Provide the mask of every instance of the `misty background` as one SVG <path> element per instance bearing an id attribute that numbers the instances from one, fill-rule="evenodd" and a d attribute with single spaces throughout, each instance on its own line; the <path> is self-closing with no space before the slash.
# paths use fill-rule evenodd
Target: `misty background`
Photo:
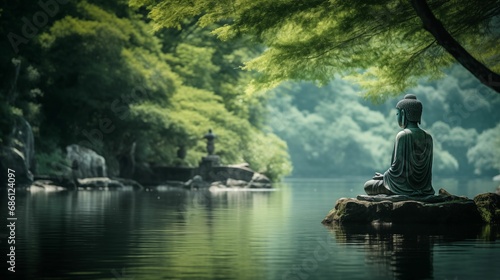
<path id="1" fill-rule="evenodd" d="M 423 104 L 423 111 L 421 128 L 432 134 L 434 142 L 434 151 L 433 174 L 439 177 L 462 177 L 493 176 L 497 174 L 500 168 L 500 112 L 497 108 L 500 104 L 500 96 L 479 83 L 476 78 L 458 65 L 447 70 L 443 78 L 432 81 L 423 81 L 397 98 L 392 98 L 381 104 L 375 104 L 364 99 L 358 86 L 346 80 L 338 79 L 323 87 L 318 87 L 310 83 L 286 83 L 275 89 L 269 102 L 268 125 L 273 132 L 287 142 L 293 165 L 292 177 L 319 177 L 323 178 L 356 175 L 371 176 L 375 171 L 383 172 L 389 168 L 395 136 L 400 129 L 396 119 L 396 103 L 407 93 L 415 94 Z"/>

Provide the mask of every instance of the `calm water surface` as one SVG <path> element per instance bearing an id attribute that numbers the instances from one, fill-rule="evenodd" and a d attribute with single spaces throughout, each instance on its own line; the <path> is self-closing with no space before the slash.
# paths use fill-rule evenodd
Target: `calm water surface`
<path id="1" fill-rule="evenodd" d="M 18 193 L 16 213 L 18 218 L 16 230 L 16 274 L 7 273 L 6 255 L 7 247 L 5 226 L 0 230 L 3 268 L 0 279 L 257 279 L 500 279 L 500 244 L 498 230 L 492 227 L 410 226 L 388 228 L 358 227 L 328 228 L 320 223 L 339 197 L 353 197 L 362 191 L 363 178 L 339 180 L 289 180 L 270 191 L 192 191 L 162 188 L 152 191 L 98 191 Z M 464 182 L 453 180 L 434 180 L 436 189 L 443 187 L 454 194 L 472 197 L 476 194 L 495 190 L 495 182 L 484 180 Z M 7 209 L 2 209 L 0 216 L 6 222 Z M 2 195 L 2 208 L 6 208 L 6 197 Z"/>

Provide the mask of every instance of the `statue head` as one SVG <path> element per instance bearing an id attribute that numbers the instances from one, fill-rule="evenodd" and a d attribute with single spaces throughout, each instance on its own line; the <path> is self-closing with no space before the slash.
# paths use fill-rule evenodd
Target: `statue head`
<path id="1" fill-rule="evenodd" d="M 397 103 L 396 107 L 398 110 L 398 122 L 401 128 L 406 128 L 408 122 L 414 122 L 420 125 L 423 107 L 421 102 L 417 99 L 415 95 L 411 94 L 407 94 L 404 98 Z"/>

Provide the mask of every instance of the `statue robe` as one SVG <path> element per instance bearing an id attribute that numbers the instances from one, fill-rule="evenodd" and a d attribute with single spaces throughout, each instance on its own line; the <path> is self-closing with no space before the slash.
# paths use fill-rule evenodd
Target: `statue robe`
<path id="1" fill-rule="evenodd" d="M 405 129 L 397 134 L 393 152 L 391 166 L 384 174 L 383 178 L 385 187 L 391 190 L 393 193 L 403 195 L 433 195 L 435 192 L 432 186 L 432 174 L 433 144 L 432 137 L 426 132 L 420 129 L 411 130 Z"/>

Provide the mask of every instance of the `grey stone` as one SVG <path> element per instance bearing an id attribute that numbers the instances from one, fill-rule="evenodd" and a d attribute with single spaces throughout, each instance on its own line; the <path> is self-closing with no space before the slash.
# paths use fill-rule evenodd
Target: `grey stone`
<path id="1" fill-rule="evenodd" d="M 35 173 L 34 142 L 33 133 L 30 124 L 23 118 L 17 119 L 10 137 L 11 141 L 7 145 L 0 147 L 0 186 L 6 185 L 7 180 L 6 176 L 8 169 L 14 170 L 15 174 L 15 183 L 17 187 L 23 187 L 31 185 L 33 181 L 33 173 Z"/>
<path id="2" fill-rule="evenodd" d="M 185 188 L 194 189 L 196 189 L 205 188 L 209 186 L 209 184 L 203 180 L 202 176 L 198 175 L 195 175 L 192 179 L 188 180 L 184 185 Z"/>
<path id="3" fill-rule="evenodd" d="M 448 196 L 426 195 L 428 196 L 418 196 L 396 195 L 387 195 L 382 194 L 373 196 L 367 195 L 358 195 L 356 199 L 361 200 L 373 202 L 388 201 L 396 202 L 412 200 L 416 201 L 432 203 L 443 202 L 447 201 L 452 200 L 452 197 Z"/>
<path id="4" fill-rule="evenodd" d="M 77 179 L 79 187 L 80 188 L 86 189 L 105 188 L 114 189 L 119 188 L 123 188 L 124 186 L 120 181 L 111 179 L 106 177 L 93 177 L 91 178 Z"/>
<path id="5" fill-rule="evenodd" d="M 73 176 L 78 179 L 90 178 L 101 177 L 106 177 L 106 164 L 105 159 L 94 151 L 88 148 L 87 148 L 74 144 L 66 147 L 67 155 L 67 160 L 71 165 L 73 169 Z"/>
<path id="6" fill-rule="evenodd" d="M 243 180 L 238 180 L 230 178 L 228 178 L 226 182 L 226 186 L 229 187 L 238 187 L 243 188 L 248 187 L 248 182 Z"/>
<path id="7" fill-rule="evenodd" d="M 250 188 L 270 188 L 272 187 L 271 180 L 266 176 L 260 173 L 255 172 L 251 180 L 248 184 Z"/>
<path id="8" fill-rule="evenodd" d="M 26 189 L 30 191 L 30 192 L 43 191 L 62 191 L 69 190 L 65 187 L 61 186 L 54 182 L 50 180 L 37 180 L 33 182 L 33 184 L 28 188 Z"/>
<path id="9" fill-rule="evenodd" d="M 341 198 L 336 203 L 334 207 L 323 220 L 322 223 L 327 224 L 337 223 L 341 224 L 358 223 L 428 223 L 432 224 L 463 223 L 483 223 L 484 221 L 476 204 L 473 200 L 460 198 L 448 200 L 441 202 L 424 202 L 415 200 L 393 201 L 387 200 L 371 201 L 361 200 L 354 198 Z M 498 206 L 495 207 L 495 211 L 498 211 Z"/>

